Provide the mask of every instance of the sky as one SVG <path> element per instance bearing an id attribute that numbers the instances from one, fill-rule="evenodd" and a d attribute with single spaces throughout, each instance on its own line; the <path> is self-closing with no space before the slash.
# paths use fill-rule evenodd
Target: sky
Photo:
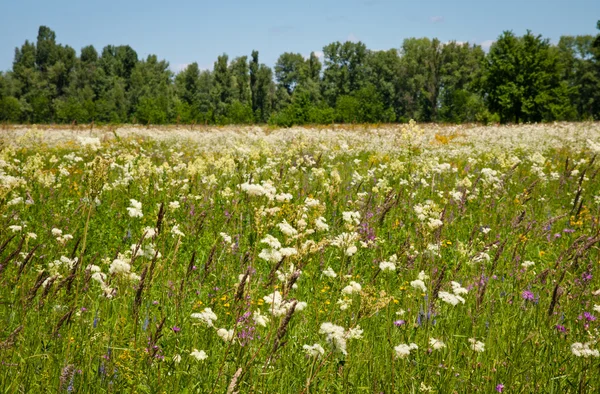
<path id="1" fill-rule="evenodd" d="M 295 52 L 307 56 L 313 51 L 320 55 L 324 46 L 335 41 L 362 41 L 371 50 L 399 49 L 404 39 L 412 37 L 438 38 L 442 42 L 453 40 L 478 44 L 487 49 L 503 31 L 511 30 L 518 35 L 525 34 L 528 29 L 556 43 L 562 35 L 597 35 L 596 23 L 600 16 L 600 0 L 420 0 L 347 0 L 343 1 L 321 0 L 222 0 L 204 1 L 180 0 L 172 2 L 152 0 L 111 0 L 97 1 L 75 0 L 0 0 L 0 71 L 11 70 L 15 47 L 21 46 L 25 40 L 36 41 L 38 27 L 43 24 L 55 31 L 58 43 L 71 46 L 80 54 L 80 48 L 92 44 L 99 53 L 105 45 L 130 45 L 142 59 L 153 53 L 169 62 L 175 73 L 194 61 L 203 69 L 212 69 L 216 57 L 226 52 L 230 58 L 251 54 L 254 49 L 259 50 L 259 61 L 272 67 L 283 52 Z"/>

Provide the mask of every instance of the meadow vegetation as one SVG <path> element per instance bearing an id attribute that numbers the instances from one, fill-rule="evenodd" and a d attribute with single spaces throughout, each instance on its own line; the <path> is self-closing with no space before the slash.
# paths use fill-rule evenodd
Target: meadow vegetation
<path id="1" fill-rule="evenodd" d="M 600 387 L 598 317 L 600 313 L 599 251 L 600 233 L 600 124 L 594 123 L 475 127 L 421 126 L 412 122 L 403 125 L 275 129 L 253 127 L 204 130 L 131 128 L 83 130 L 49 130 L 22 127 L 3 131 L 0 142 L 0 381 L 4 392 L 199 392 L 206 393 L 429 392 L 449 393 L 486 392 L 597 392 Z"/>

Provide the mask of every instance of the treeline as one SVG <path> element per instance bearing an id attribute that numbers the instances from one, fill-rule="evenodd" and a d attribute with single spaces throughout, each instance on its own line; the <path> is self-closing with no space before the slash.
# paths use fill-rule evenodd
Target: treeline
<path id="1" fill-rule="evenodd" d="M 57 43 L 55 33 L 48 27 L 40 26 L 36 43 L 26 41 L 20 48 L 16 48 L 12 70 L 0 75 L 0 121 L 15 123 L 132 123 L 237 124 L 268 123 L 281 126 L 301 124 L 404 122 L 411 119 L 423 122 L 536 122 L 562 120 L 600 120 L 600 36 L 563 36 L 556 45 L 530 32 L 520 37 L 505 31 L 486 53 L 480 46 L 420 38 L 405 39 L 399 49 L 372 52 L 361 42 L 331 43 L 323 48 L 323 62 L 313 53 L 307 58 L 297 53 L 285 53 L 280 56 L 273 69 L 259 62 L 259 52 L 231 59 L 225 54 L 217 58 L 212 71 L 202 70 L 194 62 L 176 75 L 169 68 L 169 63 L 152 55 L 142 60 L 131 46 L 106 46 L 100 54 L 92 45 L 82 48 L 79 57 L 74 49 Z"/>

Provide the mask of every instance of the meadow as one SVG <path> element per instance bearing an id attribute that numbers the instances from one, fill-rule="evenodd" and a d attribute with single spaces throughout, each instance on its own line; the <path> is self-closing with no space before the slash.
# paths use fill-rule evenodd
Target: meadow
<path id="1" fill-rule="evenodd" d="M 397 125 L 275 129 L 256 127 L 231 127 L 194 130 L 187 128 L 67 128 L 18 127 L 0 131 L 0 386 L 3 392 L 98 393 L 429 393 L 575 393 L 600 391 L 599 325 L 600 307 L 600 157 L 600 123 L 583 123 L 507 126 L 438 126 L 411 124 Z"/>

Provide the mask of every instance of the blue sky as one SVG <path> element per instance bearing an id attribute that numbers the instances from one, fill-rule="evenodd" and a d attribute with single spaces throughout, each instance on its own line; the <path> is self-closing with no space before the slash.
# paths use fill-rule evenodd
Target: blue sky
<path id="1" fill-rule="evenodd" d="M 11 69 L 15 49 L 27 39 L 35 41 L 39 25 L 46 25 L 56 32 L 58 42 L 75 48 L 78 53 L 83 46 L 93 44 L 99 52 L 106 45 L 130 44 L 142 58 L 152 53 L 168 61 L 175 72 L 191 62 L 197 62 L 201 68 L 211 68 L 218 55 L 226 52 L 231 58 L 250 54 L 253 49 L 259 50 L 260 61 L 272 66 L 282 52 L 297 52 L 307 55 L 334 41 L 361 40 L 372 50 L 400 48 L 403 39 L 411 37 L 436 37 L 443 41 L 466 41 L 487 47 L 506 29 L 521 35 L 529 29 L 556 42 L 561 35 L 597 34 L 596 22 L 600 17 L 600 1 L 586 0 L 452 0 L 427 1 L 355 0 L 337 1 L 323 0 L 287 1 L 233 0 L 193 1 L 121 0 L 90 1 L 80 0 L 0 0 L 0 70 Z"/>

